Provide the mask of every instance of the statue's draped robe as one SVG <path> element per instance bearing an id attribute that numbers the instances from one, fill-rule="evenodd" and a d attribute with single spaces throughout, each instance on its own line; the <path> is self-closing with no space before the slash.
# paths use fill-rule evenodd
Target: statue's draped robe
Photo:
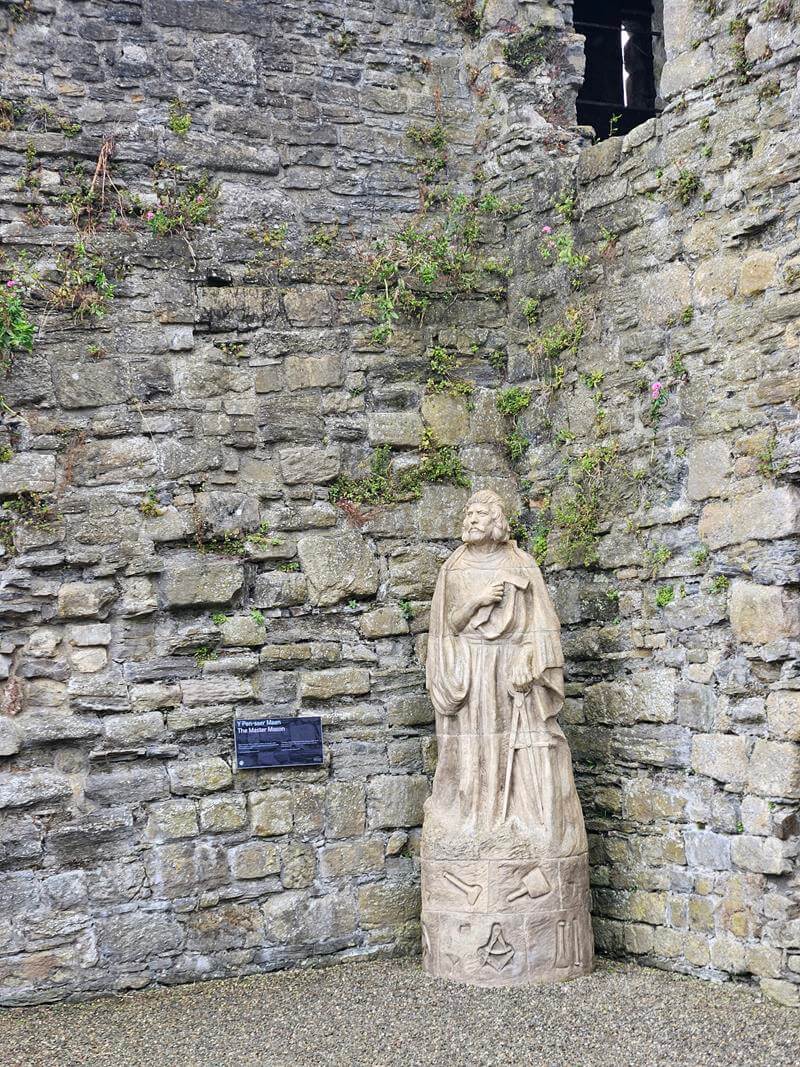
<path id="1" fill-rule="evenodd" d="M 437 716 L 439 755 L 432 795 L 426 806 L 426 815 L 443 830 L 479 832 L 483 836 L 502 826 L 514 698 L 511 667 L 531 656 L 535 684 L 516 700 L 520 706 L 505 824 L 535 838 L 542 850 L 554 856 L 568 856 L 587 850 L 582 812 L 574 785 L 569 748 L 555 717 L 564 701 L 563 668 L 559 622 L 536 562 L 510 541 L 486 556 L 462 545 L 442 567 L 433 598 L 427 659 L 427 684 Z M 454 627 L 454 610 L 461 608 L 497 579 L 505 582 L 501 602 L 478 608 L 460 632 Z"/>

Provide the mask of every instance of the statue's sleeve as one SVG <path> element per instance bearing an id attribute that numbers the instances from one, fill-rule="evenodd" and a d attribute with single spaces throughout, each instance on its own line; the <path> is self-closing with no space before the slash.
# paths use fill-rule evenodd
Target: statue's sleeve
<path id="1" fill-rule="evenodd" d="M 564 696 L 563 665 L 564 661 L 561 639 L 560 623 L 539 567 L 531 557 L 525 554 L 526 570 L 529 576 L 532 599 L 532 615 L 529 636 L 526 641 L 530 646 L 534 674 L 543 690 L 541 695 L 546 717 L 556 716 L 563 705 Z"/>
<path id="2" fill-rule="evenodd" d="M 426 684 L 435 710 L 441 715 L 452 716 L 459 710 L 468 693 L 470 681 L 470 667 L 468 650 L 462 647 L 450 627 L 446 592 L 448 568 L 445 564 L 439 574 L 432 603 L 426 663 Z"/>

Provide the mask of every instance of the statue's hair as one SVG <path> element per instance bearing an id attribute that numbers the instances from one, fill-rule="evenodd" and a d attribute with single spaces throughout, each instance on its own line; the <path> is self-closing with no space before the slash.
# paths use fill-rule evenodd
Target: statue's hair
<path id="1" fill-rule="evenodd" d="M 478 503 L 488 505 L 491 510 L 493 522 L 491 530 L 491 538 L 496 542 L 503 543 L 508 541 L 510 536 L 510 529 L 501 498 L 492 489 L 484 489 L 476 492 L 470 497 L 467 503 L 467 508 L 472 503 Z"/>

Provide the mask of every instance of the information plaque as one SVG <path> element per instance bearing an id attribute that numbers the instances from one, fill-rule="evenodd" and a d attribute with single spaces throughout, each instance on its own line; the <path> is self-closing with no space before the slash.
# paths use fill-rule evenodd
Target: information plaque
<path id="1" fill-rule="evenodd" d="M 317 716 L 280 718 L 234 718 L 234 731 L 236 766 L 239 770 L 247 769 L 295 766 L 319 766 L 323 761 L 321 718 Z"/>

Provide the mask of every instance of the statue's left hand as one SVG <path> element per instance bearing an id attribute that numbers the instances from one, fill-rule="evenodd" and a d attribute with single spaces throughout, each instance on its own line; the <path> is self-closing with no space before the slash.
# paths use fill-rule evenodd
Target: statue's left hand
<path id="1" fill-rule="evenodd" d="M 511 666 L 510 678 L 513 688 L 519 691 L 527 691 L 534 683 L 536 679 L 531 657 L 525 656 Z"/>

